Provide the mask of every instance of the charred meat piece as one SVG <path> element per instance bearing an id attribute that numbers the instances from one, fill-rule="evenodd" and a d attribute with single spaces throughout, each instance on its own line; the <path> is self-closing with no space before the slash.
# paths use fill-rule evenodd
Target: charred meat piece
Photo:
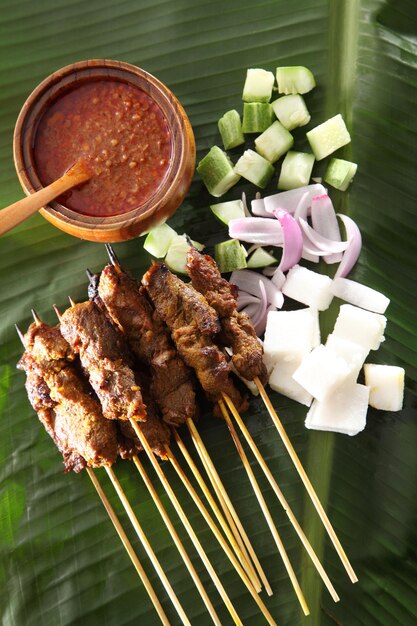
<path id="1" fill-rule="evenodd" d="M 222 328 L 222 336 L 225 343 L 233 349 L 232 361 L 240 375 L 249 380 L 253 380 L 257 375 L 263 383 L 267 383 L 267 371 L 263 361 L 263 351 L 250 318 L 244 313 L 238 313 L 236 300 L 237 288 L 222 278 L 214 259 L 207 255 L 203 255 L 192 246 L 188 252 L 187 263 L 187 270 L 195 289 L 204 295 L 210 305 L 218 313 Z"/>
<path id="2" fill-rule="evenodd" d="M 170 428 L 160 418 L 158 414 L 157 407 L 151 396 L 146 390 L 149 389 L 149 381 L 145 374 L 136 372 L 137 379 L 142 389 L 147 408 L 147 421 L 140 424 L 140 428 L 148 442 L 154 453 L 158 455 L 161 459 L 166 460 L 166 454 L 165 445 L 170 443 Z M 122 458 L 130 458 L 143 450 L 142 446 L 130 422 L 122 421 L 118 421 L 119 435 L 119 453 Z"/>
<path id="3" fill-rule="evenodd" d="M 222 398 L 223 392 L 229 395 L 238 409 L 243 412 L 247 407 L 247 400 L 242 397 L 234 385 L 230 375 L 230 369 L 225 356 L 213 342 L 209 335 L 201 333 L 200 326 L 205 313 L 208 319 L 214 319 L 218 316 L 201 295 L 190 285 L 185 284 L 176 276 L 171 273 L 164 264 L 154 264 L 144 276 L 144 284 L 160 317 L 164 320 L 171 332 L 171 336 L 180 354 L 188 366 L 193 368 L 209 400 L 215 403 Z M 199 313 L 199 320 L 195 314 L 197 309 Z"/>
<path id="4" fill-rule="evenodd" d="M 75 353 L 79 355 L 82 366 L 88 377 L 90 383 L 100 400 L 104 416 L 108 419 L 116 419 L 127 420 L 131 418 L 140 421 L 146 420 L 146 408 L 132 368 L 132 358 L 122 334 L 93 302 L 90 301 L 78 304 L 66 310 L 61 319 L 61 333 L 68 342 Z"/>
<path id="5" fill-rule="evenodd" d="M 138 281 L 108 264 L 102 272 L 97 287 L 97 295 L 106 308 L 113 321 L 121 328 L 135 357 L 151 369 L 150 389 L 165 422 L 174 426 L 180 426 L 186 419 L 196 417 L 196 404 L 192 372 L 180 357 L 171 339 L 168 329 L 150 303 L 143 288 Z M 91 289 L 88 294 L 93 295 Z"/>
<path id="6" fill-rule="evenodd" d="M 117 441 L 115 425 L 103 417 L 99 403 L 90 394 L 82 375 L 73 362 L 74 356 L 70 348 L 61 335 L 59 329 L 50 327 L 45 324 L 32 324 L 25 337 L 26 350 L 18 365 L 19 369 L 24 369 L 27 375 L 26 387 L 31 404 L 38 414 L 47 431 L 64 457 L 65 471 L 73 470 L 79 473 L 85 466 L 94 467 L 113 464 L 117 457 Z"/>

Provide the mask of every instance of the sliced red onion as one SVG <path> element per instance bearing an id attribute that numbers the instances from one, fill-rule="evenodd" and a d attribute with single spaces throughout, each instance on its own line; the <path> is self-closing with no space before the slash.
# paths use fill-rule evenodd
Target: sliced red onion
<path id="1" fill-rule="evenodd" d="M 267 266 L 262 269 L 262 272 L 264 276 L 271 278 L 274 274 L 277 269 L 277 266 Z"/>
<path id="2" fill-rule="evenodd" d="M 310 201 L 315 196 L 316 196 L 328 193 L 322 184 L 315 184 L 297 188 L 295 189 L 268 196 L 263 199 L 265 213 L 273 213 L 274 210 L 281 208 L 293 214 L 295 211 L 304 193 L 308 192 Z"/>
<path id="3" fill-rule="evenodd" d="M 304 220 L 301 217 L 298 222 L 306 236 L 313 245 L 320 250 L 321 250 L 328 254 L 331 254 L 339 252 L 343 252 L 349 245 L 348 241 L 343 242 L 339 241 L 334 241 L 320 234 L 316 231 Z"/>
<path id="4" fill-rule="evenodd" d="M 270 217 L 270 213 L 267 212 L 265 208 L 264 201 L 262 198 L 255 198 L 255 199 L 251 201 L 251 206 L 252 214 L 257 216 L 264 217 Z"/>
<path id="5" fill-rule="evenodd" d="M 260 303 L 256 314 L 252 319 L 253 324 L 257 335 L 263 334 L 266 325 L 267 305 L 268 305 L 266 291 L 265 287 L 262 281 L 263 280 L 259 280 L 260 298 Z"/>
<path id="6" fill-rule="evenodd" d="M 252 320 L 256 315 L 260 304 L 260 300 L 258 299 L 257 303 L 253 303 L 249 304 L 241 310 L 241 312 L 246 313 Z"/>
<path id="7" fill-rule="evenodd" d="M 283 248 L 281 260 L 278 268 L 284 272 L 291 268 L 294 265 L 298 263 L 301 257 L 303 249 L 303 239 L 301 230 L 296 220 L 286 211 L 281 209 L 273 211 L 273 213 L 281 225 L 283 237 Z"/>
<path id="8" fill-rule="evenodd" d="M 254 244 L 263 245 L 281 246 L 283 242 L 283 235 L 280 223 L 273 219 L 255 217 L 245 218 L 230 219 L 229 226 L 229 237 Z"/>
<path id="9" fill-rule="evenodd" d="M 320 258 L 319 255 L 315 254 L 310 254 L 310 253 L 306 251 L 305 247 L 303 247 L 303 252 L 302 257 L 303 259 L 314 263 L 318 263 Z"/>
<path id="10" fill-rule="evenodd" d="M 244 192 L 242 192 L 242 197 L 241 197 L 245 215 L 247 217 L 251 217 L 251 214 L 248 208 L 247 204 L 246 193 Z"/>
<path id="11" fill-rule="evenodd" d="M 267 300 L 269 304 L 272 304 L 278 308 L 281 308 L 283 304 L 283 295 L 279 289 L 266 277 L 254 271 L 245 269 L 246 270 L 237 270 L 232 273 L 229 282 L 236 285 L 239 289 L 244 291 L 259 298 L 260 297 L 259 282 L 261 280 L 265 288 L 267 296 Z"/>
<path id="12" fill-rule="evenodd" d="M 307 218 L 311 202 L 310 197 L 308 192 L 305 192 L 301 198 L 296 208 L 294 213 L 294 217 L 295 219 L 299 219 L 300 217 L 306 220 L 307 220 Z"/>
<path id="13" fill-rule="evenodd" d="M 342 221 L 345 227 L 348 244 L 348 248 L 344 252 L 343 257 L 335 274 L 335 278 L 341 277 L 345 277 L 348 275 L 358 259 L 362 245 L 362 240 L 360 231 L 356 223 L 349 217 L 343 214 L 336 214 Z"/>
<path id="14" fill-rule="evenodd" d="M 258 304 L 259 302 L 259 297 L 255 296 L 243 291 L 239 290 L 239 293 L 237 299 L 237 305 L 238 311 L 249 304 Z"/>
<path id="15" fill-rule="evenodd" d="M 322 195 L 313 197 L 311 203 L 311 215 L 312 225 L 316 232 L 333 241 L 341 241 L 341 236 L 336 214 L 331 199 L 326 193 Z M 326 256 L 324 259 L 326 263 L 333 263 L 340 262 L 342 258 L 342 253 L 337 253 Z"/>
<path id="16" fill-rule="evenodd" d="M 285 282 L 286 278 L 282 270 L 278 268 L 276 268 L 273 275 L 272 274 L 271 282 L 280 290 Z"/>

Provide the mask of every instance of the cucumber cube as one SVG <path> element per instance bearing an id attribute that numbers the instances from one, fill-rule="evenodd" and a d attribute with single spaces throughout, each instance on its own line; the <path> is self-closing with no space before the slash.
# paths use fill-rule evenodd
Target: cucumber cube
<path id="1" fill-rule="evenodd" d="M 246 79 L 243 91 L 242 100 L 246 102 L 269 102 L 271 98 L 273 86 L 275 80 L 274 75 L 272 72 L 262 69 L 257 68 L 253 69 L 248 69 L 247 72 Z"/>
<path id="2" fill-rule="evenodd" d="M 344 191 L 348 188 L 354 177 L 358 167 L 356 163 L 332 157 L 324 175 L 324 181 L 333 187 L 342 191 Z"/>
<path id="3" fill-rule="evenodd" d="M 235 110 L 230 110 L 219 119 L 218 124 L 219 131 L 222 139 L 225 150 L 230 149 L 243 144 L 245 140 L 243 134 L 241 121 L 239 113 Z"/>
<path id="4" fill-rule="evenodd" d="M 263 268 L 278 262 L 276 258 L 261 247 L 259 247 L 252 253 L 247 262 L 247 267 L 252 269 L 259 268 Z"/>
<path id="5" fill-rule="evenodd" d="M 255 146 L 258 153 L 272 163 L 276 161 L 292 147 L 294 140 L 292 136 L 289 132 L 279 121 L 276 121 L 268 127 L 259 137 L 255 139 Z"/>
<path id="6" fill-rule="evenodd" d="M 274 173 L 274 169 L 270 162 L 254 151 L 249 149 L 245 151 L 235 165 L 235 169 L 236 173 L 261 188 L 265 188 L 272 177 Z"/>
<path id="7" fill-rule="evenodd" d="M 148 234 L 143 245 L 144 248 L 148 253 L 157 258 L 164 258 L 173 240 L 178 236 L 175 230 L 166 224 L 164 223 L 152 229 Z"/>
<path id="8" fill-rule="evenodd" d="M 214 205 L 210 205 L 210 208 L 216 217 L 227 226 L 232 219 L 243 218 L 245 217 L 245 213 L 244 206 L 242 200 L 234 200 L 229 202 L 219 203 Z"/>
<path id="9" fill-rule="evenodd" d="M 190 247 L 190 244 L 185 235 L 176 235 L 167 252 L 164 262 L 172 271 L 183 274 L 186 274 L 187 253 Z M 204 249 L 204 246 L 198 242 L 192 241 L 192 244 L 199 250 Z"/>
<path id="10" fill-rule="evenodd" d="M 314 77 L 312 73 L 308 68 L 301 66 L 291 66 L 289 67 L 281 67 L 277 68 L 276 73 L 279 93 L 290 94 L 303 94 L 312 90 L 316 85 Z"/>
<path id="11" fill-rule="evenodd" d="M 216 197 L 220 196 L 227 192 L 238 181 L 240 177 L 235 171 L 231 159 L 217 146 L 213 146 L 205 157 L 199 162 L 197 169 L 203 180 L 210 194 Z"/>
<path id="12" fill-rule="evenodd" d="M 260 133 L 267 129 L 272 123 L 275 117 L 272 107 L 269 103 L 253 102 L 249 103 L 244 103 L 242 128 L 244 133 Z"/>
<path id="13" fill-rule="evenodd" d="M 300 152 L 290 151 L 286 156 L 282 164 L 281 170 L 278 182 L 278 189 L 283 190 L 290 190 L 296 188 L 305 186 L 309 184 L 310 179 L 315 159 L 313 154 Z"/>
<path id="14" fill-rule="evenodd" d="M 246 251 L 242 244 L 237 240 L 231 239 L 215 245 L 214 253 L 215 259 L 221 273 L 231 272 L 237 270 L 247 268 L 246 257 Z"/>
<path id="15" fill-rule="evenodd" d="M 341 114 L 336 115 L 309 131 L 306 135 L 315 156 L 317 160 L 321 160 L 334 152 L 346 144 L 350 143 L 351 139 Z"/>
<path id="16" fill-rule="evenodd" d="M 284 127 L 289 130 L 306 125 L 310 121 L 311 117 L 302 96 L 298 95 L 285 95 L 271 103 L 273 109 L 276 116 Z"/>

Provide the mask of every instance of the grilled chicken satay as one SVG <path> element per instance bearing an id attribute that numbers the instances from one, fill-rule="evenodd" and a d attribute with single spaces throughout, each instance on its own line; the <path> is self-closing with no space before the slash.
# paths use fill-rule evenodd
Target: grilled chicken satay
<path id="1" fill-rule="evenodd" d="M 18 364 L 18 368 L 25 370 L 27 376 L 26 387 L 29 399 L 40 420 L 64 457 L 65 471 L 79 472 L 85 467 L 99 467 L 105 465 L 110 465 L 116 461 L 118 448 L 115 424 L 103 417 L 99 403 L 90 395 L 84 380 L 73 361 L 74 357 L 69 345 L 63 338 L 58 328 L 42 324 L 32 324 L 24 337 L 25 352 Z"/>
<path id="2" fill-rule="evenodd" d="M 171 273 L 164 264 L 154 264 L 143 277 L 143 282 L 158 313 L 170 329 L 171 335 L 180 355 L 188 366 L 193 368 L 209 400 L 215 403 L 222 398 L 222 393 L 227 393 L 241 412 L 247 408 L 247 399 L 242 396 L 232 381 L 230 368 L 225 356 L 214 343 L 213 338 L 220 329 L 218 317 L 213 308 L 208 305 L 204 297 L 191 286 L 182 282 L 178 277 Z"/>
<path id="3" fill-rule="evenodd" d="M 138 281 L 130 277 L 119 268 L 107 265 L 96 282 L 96 289 L 92 284 L 89 294 L 93 299 L 99 297 L 113 320 L 124 332 L 130 348 L 137 359 L 148 366 L 151 371 L 150 391 L 157 404 L 165 422 L 174 426 L 180 426 L 188 418 L 194 418 L 197 411 L 192 372 L 180 357 L 171 339 L 168 329 L 150 303 L 143 288 Z"/>
<path id="4" fill-rule="evenodd" d="M 252 323 L 248 315 L 237 311 L 237 288 L 222 277 L 214 260 L 209 255 L 203 255 L 195 248 L 191 246 L 187 258 L 187 270 L 192 282 L 193 287 L 204 296 L 209 304 L 218 314 L 221 322 L 223 339 L 226 345 L 232 348 L 233 352 L 232 361 L 239 374 L 249 380 L 253 380 L 257 375 L 263 383 L 267 383 L 267 371 L 263 361 L 263 351 Z"/>
<path id="5" fill-rule="evenodd" d="M 68 342 L 75 353 L 79 355 L 82 366 L 88 377 L 90 383 L 100 400 L 104 416 L 108 419 L 146 421 L 146 409 L 142 396 L 140 387 L 137 383 L 133 369 L 132 358 L 122 334 L 93 302 L 89 301 L 77 304 L 66 310 L 62 316 L 60 328 L 63 336 Z"/>

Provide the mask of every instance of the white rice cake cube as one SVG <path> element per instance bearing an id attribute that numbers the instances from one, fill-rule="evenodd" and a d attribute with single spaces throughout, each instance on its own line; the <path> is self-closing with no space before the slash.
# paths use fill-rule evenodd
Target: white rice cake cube
<path id="1" fill-rule="evenodd" d="M 351 376 L 352 380 L 356 380 L 367 356 L 369 352 L 369 350 L 354 342 L 340 337 L 332 333 L 328 337 L 325 345 L 339 356 L 345 360 L 351 370 Z"/>
<path id="2" fill-rule="evenodd" d="M 332 280 L 327 276 L 297 265 L 296 265 L 288 272 L 286 281 L 282 288 L 282 292 L 287 296 L 317 310 L 322 311 L 328 308 L 333 297 L 332 290 Z"/>
<path id="3" fill-rule="evenodd" d="M 361 345 L 365 349 L 378 349 L 382 341 L 384 341 L 384 331 L 386 326 L 387 320 L 385 316 L 377 313 L 366 311 L 358 307 L 348 304 L 341 305 L 339 314 L 334 327 L 333 334 L 341 338 L 349 340 Z"/>
<path id="4" fill-rule="evenodd" d="M 405 370 L 402 367 L 369 363 L 364 365 L 365 380 L 365 384 L 370 387 L 370 393 L 369 404 L 374 408 L 387 411 L 397 411 L 402 410 L 404 393 Z"/>
<path id="5" fill-rule="evenodd" d="M 293 361 L 299 364 L 304 356 L 320 343 L 320 333 L 318 315 L 317 310 L 308 308 L 295 311 L 271 311 L 268 313 L 264 341 L 264 361 L 269 370 L 280 361 Z"/>
<path id="6" fill-rule="evenodd" d="M 311 394 L 295 381 L 292 376 L 300 363 L 293 361 L 289 362 L 281 361 L 274 366 L 269 379 L 269 384 L 271 388 L 285 396 L 309 407 L 313 399 Z"/>
<path id="7" fill-rule="evenodd" d="M 345 360 L 330 349 L 323 345 L 320 345 L 304 358 L 299 366 L 295 371 L 293 375 L 294 380 L 307 390 L 313 397 L 321 401 L 338 388 L 349 376 L 351 371 Z"/>
<path id="8" fill-rule="evenodd" d="M 335 296 L 349 303 L 367 310 L 382 314 L 385 312 L 391 300 L 380 292 L 367 286 L 346 278 L 340 277 L 333 279 L 332 292 Z"/>
<path id="9" fill-rule="evenodd" d="M 327 397 L 325 401 L 321 402 L 314 400 L 306 417 L 305 426 L 310 429 L 336 432 L 352 436 L 357 434 L 365 428 L 369 396 L 369 388 L 363 385 L 357 384 L 351 384 L 341 388 L 334 393 Z"/>

